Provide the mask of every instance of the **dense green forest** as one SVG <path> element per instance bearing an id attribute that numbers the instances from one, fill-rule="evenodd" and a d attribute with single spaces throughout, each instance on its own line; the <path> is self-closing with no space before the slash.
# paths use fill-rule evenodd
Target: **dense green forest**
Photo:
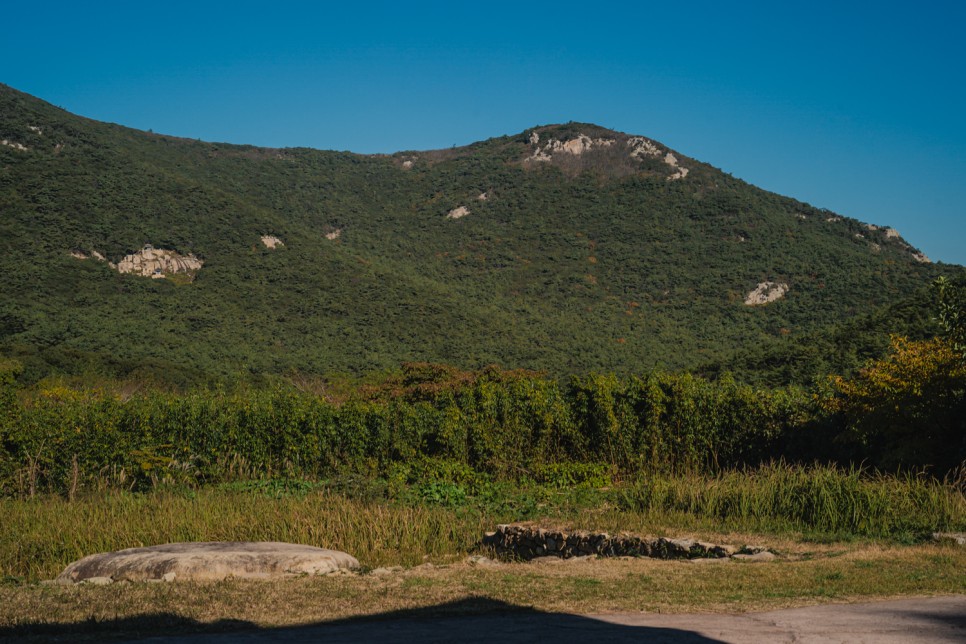
<path id="1" fill-rule="evenodd" d="M 353 480 L 393 489 L 464 490 L 511 482 L 598 487 L 655 475 L 715 476 L 785 462 L 945 476 L 954 489 L 966 454 L 966 283 L 962 267 L 931 264 L 891 228 L 861 222 L 763 191 L 653 141 L 585 124 L 549 125 L 451 150 L 373 155 L 207 143 L 148 133 L 80 118 L 5 86 L 0 90 L 0 496 L 176 486 L 192 489 L 212 483 Z M 746 302 L 755 290 L 779 296 Z M 161 257 L 179 264 L 139 264 Z"/>
<path id="2" fill-rule="evenodd" d="M 341 373 L 354 376 L 395 371 L 405 362 L 435 362 L 475 371 L 488 365 L 540 371 L 556 378 L 602 371 L 625 377 L 654 370 L 696 370 L 712 378 L 730 370 L 738 381 L 778 386 L 807 384 L 829 372 L 848 373 L 887 349 L 890 332 L 922 340 L 937 330 L 925 303 L 929 283 L 940 274 L 955 275 L 962 267 L 927 264 L 892 229 L 868 225 L 757 188 L 655 142 L 585 124 L 545 126 L 451 150 L 371 155 L 301 149 L 269 149 L 188 140 L 90 121 L 0 84 L 0 209 L 0 353 L 21 364 L 20 382 L 32 383 L 52 374 L 137 380 L 182 387 L 237 380 L 254 383 Z M 111 267 L 146 244 L 203 260 L 202 269 L 158 280 L 119 272 Z M 763 281 L 789 285 L 784 298 L 761 306 L 745 306 L 745 296 Z M 579 155 L 546 147 L 580 142 L 603 142 Z M 261 241 L 268 234 L 284 242 L 273 250 Z M 633 157 L 634 145 L 651 150 Z M 463 206 L 467 216 L 447 216 Z"/>
<path id="3" fill-rule="evenodd" d="M 491 369 L 469 372 L 433 364 L 409 364 L 397 374 L 368 384 L 317 383 L 318 389 L 279 384 L 270 388 L 197 390 L 183 394 L 133 390 L 101 383 L 84 389 L 50 381 L 26 389 L 17 384 L 18 366 L 7 362 L 0 373 L 0 495 L 32 496 L 43 491 L 72 495 L 90 487 L 150 488 L 160 485 L 194 486 L 250 479 L 315 480 L 348 475 L 399 485 L 437 480 L 465 484 L 477 479 L 553 481 L 607 485 L 612 479 L 662 473 L 715 474 L 781 460 L 922 473 L 944 477 L 966 461 L 966 355 L 945 337 L 918 342 L 895 338 L 888 354 L 851 378 L 836 377 L 820 389 L 752 387 L 727 376 L 712 381 L 686 374 L 652 373 L 642 376 L 587 375 L 562 382 L 533 372 Z"/>

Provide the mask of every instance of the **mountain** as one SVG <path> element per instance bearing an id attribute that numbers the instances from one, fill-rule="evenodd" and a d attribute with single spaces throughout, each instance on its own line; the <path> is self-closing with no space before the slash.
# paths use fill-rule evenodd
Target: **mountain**
<path id="1" fill-rule="evenodd" d="M 473 368 L 491 363 L 563 374 L 597 370 L 623 373 L 734 362 L 733 356 L 763 346 L 791 346 L 846 321 L 874 315 L 924 289 L 941 271 L 889 227 L 867 224 L 756 188 L 653 140 L 580 123 L 549 125 L 448 150 L 367 155 L 299 148 L 272 149 L 188 140 L 85 119 L 0 84 L 0 353 L 21 360 L 35 377 L 53 371 L 201 378 L 209 374 L 361 373 L 396 368 L 403 361 L 432 361 Z"/>

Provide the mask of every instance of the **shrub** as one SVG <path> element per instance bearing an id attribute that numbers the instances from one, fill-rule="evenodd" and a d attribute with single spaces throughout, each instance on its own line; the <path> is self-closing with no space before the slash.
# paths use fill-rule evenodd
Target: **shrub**
<path id="1" fill-rule="evenodd" d="M 889 354 L 882 359 L 871 361 L 854 379 L 832 378 L 832 394 L 823 400 L 824 409 L 840 415 L 845 431 L 839 436 L 843 444 L 851 446 L 855 454 L 863 454 L 878 466 L 886 469 L 934 467 L 937 474 L 942 475 L 961 464 L 966 457 L 966 366 L 949 341 L 939 338 L 923 341 L 911 341 L 894 336 Z"/>

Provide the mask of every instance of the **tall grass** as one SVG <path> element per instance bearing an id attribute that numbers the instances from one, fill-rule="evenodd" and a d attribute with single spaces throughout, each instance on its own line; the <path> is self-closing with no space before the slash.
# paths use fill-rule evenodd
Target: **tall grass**
<path id="1" fill-rule="evenodd" d="M 461 513 L 436 507 L 402 506 L 356 500 L 324 492 L 275 498 L 263 494 L 236 492 L 209 488 L 188 496 L 169 492 L 138 494 L 108 492 L 70 502 L 55 496 L 26 500 L 0 499 L 0 514 L 8 519 L 0 537 L 0 575 L 39 579 L 55 577 L 67 563 L 93 553 L 172 542 L 203 541 L 281 541 L 305 544 L 351 552 L 365 565 L 374 566 L 390 563 L 411 565 L 423 562 L 423 556 L 438 557 L 445 554 L 467 552 L 485 529 L 481 514 Z"/>
<path id="2" fill-rule="evenodd" d="M 755 469 L 733 470 L 714 476 L 696 474 L 686 477 L 653 476 L 644 478 L 621 492 L 621 508 L 635 512 L 662 515 L 680 513 L 763 528 L 771 526 L 814 533 L 869 536 L 914 536 L 919 533 L 962 526 L 966 517 L 966 500 L 957 486 L 941 483 L 931 478 L 909 474 L 892 475 L 865 472 L 858 468 L 843 469 L 818 465 L 807 467 L 778 463 L 772 463 Z"/>
<path id="3" fill-rule="evenodd" d="M 203 488 L 199 491 L 132 493 L 110 491 L 95 493 L 70 501 L 58 496 L 39 496 L 33 499 L 0 498 L 0 515 L 5 519 L 0 535 L 0 575 L 33 579 L 54 577 L 67 563 L 92 553 L 177 541 L 236 540 L 289 541 L 348 551 L 367 566 L 417 563 L 468 554 L 486 530 L 501 522 L 543 518 L 575 528 L 642 531 L 764 532 L 786 536 L 864 537 L 907 539 L 933 530 L 966 528 L 966 500 L 957 488 L 927 479 L 868 474 L 855 470 L 773 464 L 754 470 L 730 471 L 715 475 L 656 475 L 609 489 L 493 486 L 446 498 L 459 501 L 441 506 L 435 496 L 402 495 L 406 503 L 376 498 L 355 498 L 309 485 L 293 488 L 280 485 Z M 519 501 L 525 496 L 540 503 Z"/>

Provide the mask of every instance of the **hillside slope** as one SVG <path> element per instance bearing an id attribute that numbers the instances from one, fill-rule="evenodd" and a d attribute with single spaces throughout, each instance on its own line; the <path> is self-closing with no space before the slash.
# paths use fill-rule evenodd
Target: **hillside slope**
<path id="1" fill-rule="evenodd" d="M 654 141 L 584 124 L 551 125 L 450 150 L 373 155 L 207 143 L 154 134 L 84 119 L 0 84 L 0 331 L 0 349 L 39 372 L 51 369 L 217 373 L 362 372 L 396 367 L 402 361 L 437 361 L 470 368 L 491 363 L 566 373 L 599 370 L 629 372 L 661 367 L 690 368 L 724 359 L 736 350 L 798 337 L 898 302 L 927 285 L 940 271 L 890 229 L 873 226 L 758 189 Z M 120 273 L 146 245 L 203 263 L 189 272 Z M 763 282 L 788 288 L 780 299 L 755 307 L 744 301 Z"/>

